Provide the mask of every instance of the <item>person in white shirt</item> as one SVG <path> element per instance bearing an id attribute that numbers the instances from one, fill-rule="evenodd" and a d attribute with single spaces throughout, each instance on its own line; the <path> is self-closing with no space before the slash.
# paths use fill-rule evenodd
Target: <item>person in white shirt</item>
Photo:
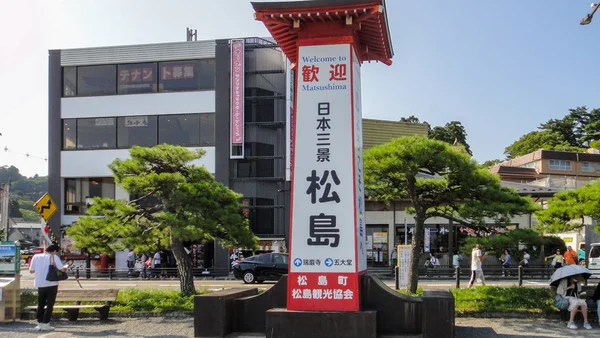
<path id="1" fill-rule="evenodd" d="M 472 250 L 471 261 L 471 278 L 469 283 L 468 288 L 472 287 L 476 279 L 480 280 L 482 285 L 485 286 L 485 280 L 484 275 L 482 269 L 482 264 L 484 257 L 481 244 L 477 244 L 477 246 Z"/>
<path id="2" fill-rule="evenodd" d="M 69 265 L 63 265 L 61 260 L 56 254 L 59 249 L 57 245 L 53 244 L 46 248 L 45 253 L 36 254 L 32 260 L 29 269 L 30 273 L 35 274 L 34 279 L 34 287 L 38 288 L 38 299 L 37 320 L 38 324 L 34 329 L 38 331 L 54 329 L 50 326 L 50 322 L 58 289 L 58 282 L 45 280 L 52 260 L 58 270 L 65 272 Z M 44 307 L 46 308 L 44 312 Z"/>

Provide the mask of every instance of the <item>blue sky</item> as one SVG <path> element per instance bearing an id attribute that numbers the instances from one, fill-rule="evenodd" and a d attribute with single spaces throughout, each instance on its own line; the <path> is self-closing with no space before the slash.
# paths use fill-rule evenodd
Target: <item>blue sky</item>
<path id="1" fill-rule="evenodd" d="M 503 149 L 523 134 L 535 129 L 543 121 L 564 116 L 568 109 L 581 105 L 600 107 L 599 87 L 597 77 L 600 66 L 599 54 L 600 18 L 588 26 L 579 26 L 579 19 L 590 11 L 590 1 L 578 0 L 525 1 L 521 0 L 490 1 L 472 0 L 446 1 L 422 1 L 388 0 L 387 7 L 395 52 L 394 65 L 366 64 L 363 68 L 363 117 L 396 120 L 412 114 L 436 126 L 457 119 L 466 126 L 469 142 L 477 161 L 503 157 Z M 208 39 L 247 36 L 264 36 L 268 34 L 262 23 L 253 20 L 250 2 L 246 0 L 145 1 L 91 0 L 2 0 L 0 4 L 0 30 L 3 34 L 0 52 L 0 145 L 9 147 L 10 152 L 0 151 L 0 165 L 14 164 L 29 176 L 47 173 L 47 164 L 42 160 L 47 154 L 47 49 L 53 49 L 176 41 L 185 40 L 185 27 L 198 28 L 198 39 Z M 35 157 L 26 158 L 22 153 L 29 153 Z"/>

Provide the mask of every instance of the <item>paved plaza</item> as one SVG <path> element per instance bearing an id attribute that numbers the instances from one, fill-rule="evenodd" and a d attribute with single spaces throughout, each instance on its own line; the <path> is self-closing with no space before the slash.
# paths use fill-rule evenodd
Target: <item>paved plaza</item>
<path id="1" fill-rule="evenodd" d="M 24 321 L 13 324 L 0 324 L 0 337 L 23 338 L 37 338 L 106 337 L 123 337 L 178 338 L 193 337 L 193 318 L 179 319 L 148 318 L 124 319 L 119 318 L 100 323 L 97 319 L 83 319 L 73 323 L 63 320 L 53 323 L 57 330 L 49 332 L 34 332 L 35 321 Z M 498 319 L 456 318 L 456 338 L 488 338 L 499 337 L 503 338 L 522 337 L 551 338 L 573 337 L 600 337 L 600 328 L 596 324 L 592 330 L 581 329 L 574 331 L 566 328 L 566 323 L 558 320 L 514 319 Z M 232 338 L 255 338 L 264 337 L 264 335 L 233 335 Z"/>

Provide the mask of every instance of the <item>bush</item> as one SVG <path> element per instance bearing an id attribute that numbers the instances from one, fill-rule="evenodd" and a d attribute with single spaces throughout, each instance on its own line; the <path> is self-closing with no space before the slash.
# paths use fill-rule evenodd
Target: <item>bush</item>
<path id="1" fill-rule="evenodd" d="M 119 292 L 116 303 L 112 303 L 111 312 L 131 313 L 140 312 L 164 313 L 181 312 L 193 312 L 193 300 L 194 296 L 183 296 L 180 291 L 174 290 L 150 289 L 123 289 Z M 22 309 L 26 306 L 37 305 L 37 294 L 29 292 L 21 292 L 21 303 Z M 206 290 L 201 290 L 196 292 L 199 295 L 210 292 Z M 103 304 L 103 302 L 84 302 L 84 304 Z M 81 312 L 96 312 L 92 309 L 82 309 Z M 75 302 L 59 302 L 63 305 L 75 304 Z"/>
<path id="2" fill-rule="evenodd" d="M 452 289 L 451 291 L 455 298 L 456 312 L 460 314 L 479 312 L 524 312 L 543 313 L 556 312 L 557 310 L 553 305 L 554 294 L 550 288 L 503 287 L 482 286 L 470 289 Z"/>
<path id="3" fill-rule="evenodd" d="M 412 293 L 407 290 L 401 289 L 402 290 L 397 290 L 397 292 L 401 293 L 401 294 L 413 297 L 422 297 L 423 295 L 423 288 L 417 288 L 417 289 L 416 293 Z"/>

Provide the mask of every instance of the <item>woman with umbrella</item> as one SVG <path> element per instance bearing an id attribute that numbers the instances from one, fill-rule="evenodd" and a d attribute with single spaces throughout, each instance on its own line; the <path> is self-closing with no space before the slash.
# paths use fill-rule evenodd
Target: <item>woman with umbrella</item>
<path id="1" fill-rule="evenodd" d="M 567 265 L 567 266 L 557 269 L 552 276 L 550 286 L 558 286 L 557 290 L 557 294 L 567 299 L 569 303 L 568 310 L 570 313 L 570 319 L 567 325 L 568 329 L 578 329 L 574 322 L 574 318 L 579 308 L 580 309 L 584 319 L 584 323 L 583 327 L 588 330 L 592 328 L 588 321 L 587 314 L 587 305 L 585 299 L 580 299 L 579 296 L 583 296 L 579 282 L 584 281 L 591 276 L 590 271 L 584 267 L 577 265 Z"/>

